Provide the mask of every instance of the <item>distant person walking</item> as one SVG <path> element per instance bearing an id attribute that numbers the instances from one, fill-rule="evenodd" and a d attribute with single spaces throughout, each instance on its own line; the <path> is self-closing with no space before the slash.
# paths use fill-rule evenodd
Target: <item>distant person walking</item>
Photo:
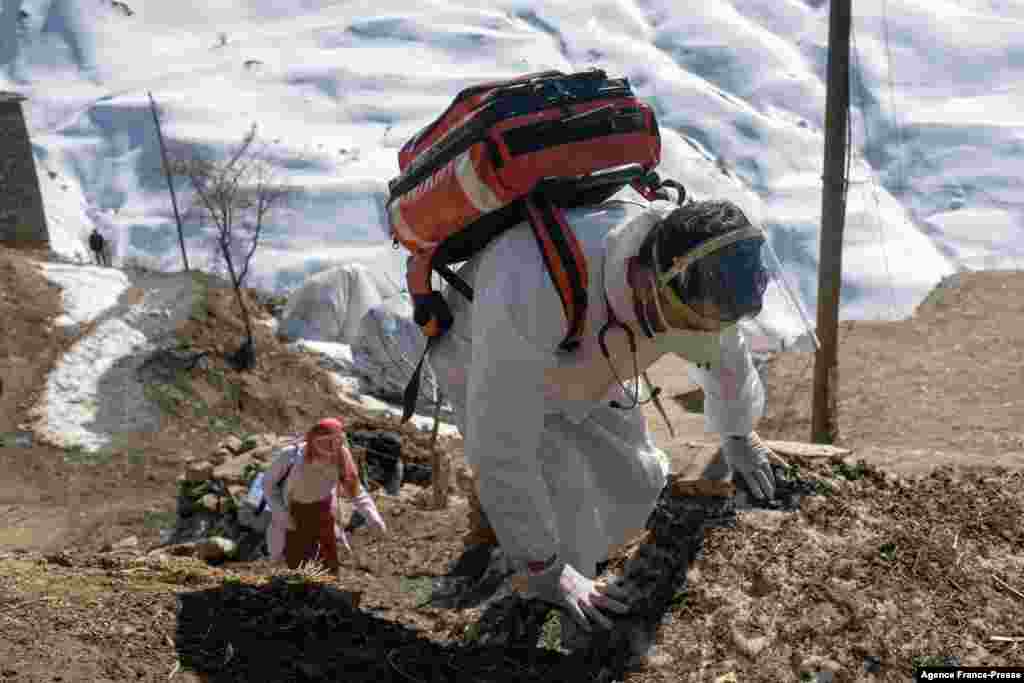
<path id="1" fill-rule="evenodd" d="M 89 236 L 89 246 L 93 253 L 97 265 L 104 266 L 109 266 L 110 264 L 106 248 L 106 240 L 96 227 Z"/>

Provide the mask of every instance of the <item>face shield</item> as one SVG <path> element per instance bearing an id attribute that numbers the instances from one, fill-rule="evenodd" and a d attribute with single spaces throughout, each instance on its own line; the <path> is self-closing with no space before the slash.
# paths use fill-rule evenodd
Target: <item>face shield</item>
<path id="1" fill-rule="evenodd" d="M 809 337 L 817 349 L 818 341 L 804 309 L 786 280 L 781 265 L 763 230 L 752 225 L 705 241 L 690 251 L 674 259 L 672 267 L 666 272 L 657 275 L 657 285 L 662 296 L 655 296 L 661 318 L 665 320 L 664 306 L 675 313 L 674 317 L 698 321 L 704 328 L 717 329 L 755 318 L 762 311 L 766 292 L 770 286 L 778 287 L 788 305 L 800 318 Z M 661 263 L 657 252 L 658 240 L 653 244 L 655 263 Z"/>

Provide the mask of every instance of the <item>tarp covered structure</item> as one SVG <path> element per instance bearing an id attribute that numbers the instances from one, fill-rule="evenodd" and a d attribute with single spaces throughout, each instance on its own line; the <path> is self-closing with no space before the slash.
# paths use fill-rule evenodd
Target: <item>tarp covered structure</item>
<path id="1" fill-rule="evenodd" d="M 318 354 L 324 367 L 344 377 L 358 379 L 358 393 L 372 396 L 401 406 L 403 392 L 425 348 L 426 338 L 413 320 L 413 307 L 410 295 L 401 291 L 393 278 L 369 264 L 350 262 L 314 275 L 290 296 L 278 328 L 278 334 L 287 339 L 301 340 L 300 344 Z M 431 415 L 435 394 L 434 377 L 428 362 L 421 377 L 418 410 Z M 441 414 L 450 418 L 451 406 L 444 405 Z"/>
<path id="2" fill-rule="evenodd" d="M 386 275 L 367 265 L 359 263 L 347 263 L 316 274 L 305 281 L 301 287 L 290 296 L 279 327 L 279 335 L 288 338 L 354 344 L 358 340 L 362 317 L 373 307 L 400 294 L 399 284 Z"/>
<path id="3" fill-rule="evenodd" d="M 426 339 L 419 327 L 413 320 L 413 307 L 411 297 L 405 292 L 371 308 L 362 318 L 359 338 L 352 348 L 354 363 L 359 373 L 361 384 L 365 392 L 396 403 L 401 403 L 402 394 L 425 347 Z M 433 402 L 435 388 L 434 377 L 428 362 L 421 377 L 419 410 L 429 414 L 428 406 Z"/>

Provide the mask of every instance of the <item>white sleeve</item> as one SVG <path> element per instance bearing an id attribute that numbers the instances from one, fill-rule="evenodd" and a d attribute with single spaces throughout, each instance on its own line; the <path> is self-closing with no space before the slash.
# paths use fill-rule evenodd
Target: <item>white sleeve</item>
<path id="1" fill-rule="evenodd" d="M 545 559 L 558 550 L 551 503 L 538 458 L 545 413 L 545 372 L 555 361 L 555 348 L 565 330 L 565 318 L 559 299 L 548 281 L 539 284 L 531 274 L 535 268 L 507 268 L 508 249 L 504 254 L 484 260 L 478 273 L 472 308 L 472 357 L 467 379 L 465 452 L 479 470 L 479 498 L 499 541 L 514 562 Z"/>
<path id="2" fill-rule="evenodd" d="M 720 359 L 708 369 L 691 366 L 689 373 L 692 380 L 700 384 L 704 392 L 705 427 L 709 431 L 718 433 L 724 436 L 749 434 L 763 413 L 765 397 L 763 388 L 742 333 L 738 327 L 734 326 L 720 333 Z M 685 355 L 677 354 L 685 360 Z"/>

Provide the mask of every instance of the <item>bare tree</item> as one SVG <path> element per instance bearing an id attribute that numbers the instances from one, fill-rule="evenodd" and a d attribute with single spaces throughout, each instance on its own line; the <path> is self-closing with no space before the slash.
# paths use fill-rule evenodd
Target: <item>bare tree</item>
<path id="1" fill-rule="evenodd" d="M 194 195 L 188 215 L 196 217 L 209 228 L 215 266 L 225 270 L 230 279 L 245 327 L 246 339 L 231 359 L 238 369 L 251 369 L 256 362 L 255 343 L 250 313 L 241 292 L 269 218 L 287 204 L 294 191 L 286 185 L 278 183 L 264 145 L 258 141 L 256 124 L 253 125 L 227 159 L 212 158 L 193 145 L 181 147 L 173 154 L 170 162 L 171 172 L 186 179 Z"/>

